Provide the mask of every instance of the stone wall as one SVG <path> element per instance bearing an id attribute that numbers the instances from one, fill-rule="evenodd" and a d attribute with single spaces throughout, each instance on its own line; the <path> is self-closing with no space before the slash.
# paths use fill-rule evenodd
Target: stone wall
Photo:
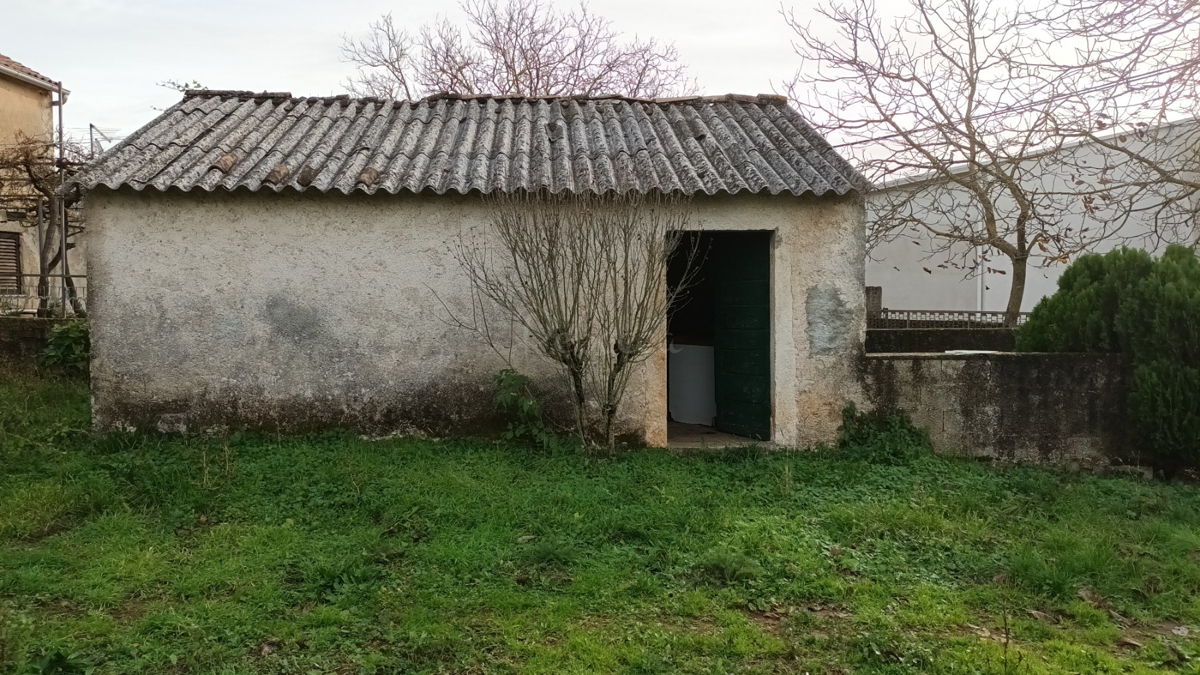
<path id="1" fill-rule="evenodd" d="M 30 362 L 44 349 L 52 328 L 65 320 L 24 317 L 0 317 L 0 361 L 19 362 Z"/>
<path id="2" fill-rule="evenodd" d="M 1097 468 L 1113 463 L 1136 463 L 1137 457 L 1130 453 L 1126 414 L 1127 370 L 1120 356 L 1089 354 L 1013 354 L 979 355 L 903 354 L 875 354 L 866 356 L 866 392 L 873 406 L 906 410 L 915 423 L 928 429 L 937 451 L 949 454 L 966 454 L 1008 462 L 1050 464 L 1074 468 Z"/>

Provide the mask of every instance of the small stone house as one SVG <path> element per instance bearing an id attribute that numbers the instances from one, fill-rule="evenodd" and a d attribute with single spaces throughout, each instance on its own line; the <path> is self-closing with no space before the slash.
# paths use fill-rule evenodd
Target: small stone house
<path id="1" fill-rule="evenodd" d="M 860 356 L 864 319 L 864 179 L 779 96 L 731 96 L 643 100 L 616 97 L 540 98 L 439 95 L 415 102 L 230 91 L 196 91 L 101 156 L 76 178 L 87 194 L 94 421 L 98 428 L 346 427 L 373 433 L 420 431 L 440 434 L 479 430 L 492 419 L 493 375 L 504 365 L 478 338 L 445 320 L 446 306 L 468 306 L 469 284 L 452 255 L 451 244 L 462 232 L 486 230 L 489 210 L 481 195 L 502 191 L 657 191 L 690 194 L 695 226 L 714 243 L 700 273 L 706 289 L 671 319 L 669 342 L 636 373 L 623 415 L 623 431 L 653 445 L 667 445 L 669 428 L 710 427 L 787 446 L 833 438 L 845 403 L 861 399 Z M 530 350 L 513 354 L 520 369 L 553 389 L 554 371 Z"/>

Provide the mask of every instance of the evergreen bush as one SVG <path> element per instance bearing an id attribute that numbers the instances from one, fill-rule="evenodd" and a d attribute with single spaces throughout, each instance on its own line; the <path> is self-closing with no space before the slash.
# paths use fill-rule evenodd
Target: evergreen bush
<path id="1" fill-rule="evenodd" d="M 1169 473 L 1184 469 L 1200 468 L 1200 261 L 1193 250 L 1182 246 L 1171 246 L 1144 280 L 1133 288 L 1117 316 L 1117 328 L 1124 338 L 1133 367 L 1133 380 L 1130 398 L 1131 415 L 1139 438 L 1148 446 L 1154 462 Z"/>
<path id="2" fill-rule="evenodd" d="M 1115 324 L 1122 298 L 1128 297 L 1132 289 L 1150 274 L 1155 262 L 1146 251 L 1121 248 L 1105 254 L 1091 254 L 1082 256 L 1066 270 L 1060 278 L 1057 292 L 1039 302 L 1031 314 L 1027 323 L 1018 331 L 1016 349 L 1025 352 L 1119 352 L 1124 350 Z"/>
<path id="3" fill-rule="evenodd" d="M 1017 351 L 1076 352 L 1111 352 L 1126 354 L 1133 372 L 1128 408 L 1141 452 L 1167 475 L 1200 468 L 1200 261 L 1192 248 L 1171 244 L 1158 261 L 1143 251 L 1119 249 L 1103 255 L 1084 255 L 1062 274 L 1057 293 L 1041 301 L 1017 335 Z"/>

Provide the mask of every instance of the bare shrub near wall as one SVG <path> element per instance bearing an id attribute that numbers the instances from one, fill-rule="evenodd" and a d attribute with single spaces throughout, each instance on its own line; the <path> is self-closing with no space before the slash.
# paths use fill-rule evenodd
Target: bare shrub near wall
<path id="1" fill-rule="evenodd" d="M 669 261 L 679 247 L 691 218 L 688 198 L 675 195 L 621 193 L 579 194 L 520 193 L 487 196 L 490 218 L 488 232 L 460 238 L 454 253 L 472 286 L 471 317 L 454 316 L 454 323 L 477 333 L 508 362 L 512 336 L 503 327 L 518 325 L 541 355 L 553 362 L 569 382 L 576 434 L 586 443 L 593 426 L 592 407 L 599 411 L 599 425 L 606 447 L 615 447 L 615 425 L 634 370 L 665 342 L 666 316 L 681 302 L 695 271 L 695 247 L 680 252 L 688 258 L 684 282 L 668 289 L 665 278 Z"/>
<path id="2" fill-rule="evenodd" d="M 697 269 L 695 265 L 697 238 L 691 238 L 691 249 L 682 252 L 688 258 L 683 282 L 673 287 L 666 285 L 667 270 L 671 257 L 682 242 L 689 215 L 682 198 L 627 196 L 610 199 L 602 198 L 591 205 L 591 217 L 584 224 L 598 241 L 600 255 L 594 262 L 600 269 L 598 277 L 602 284 L 592 290 L 597 295 L 595 332 L 598 340 L 596 367 L 591 369 L 592 387 L 603 412 L 605 441 L 611 449 L 614 444 L 614 423 L 634 369 L 664 343 L 668 312 L 680 304 Z"/>

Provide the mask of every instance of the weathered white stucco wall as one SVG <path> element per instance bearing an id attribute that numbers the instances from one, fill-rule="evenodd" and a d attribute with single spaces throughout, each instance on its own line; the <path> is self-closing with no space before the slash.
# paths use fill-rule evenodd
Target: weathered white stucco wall
<path id="1" fill-rule="evenodd" d="M 472 431 L 491 418 L 492 376 L 504 363 L 472 334 L 449 324 L 443 303 L 466 310 L 469 288 L 450 250 L 458 234 L 486 226 L 486 209 L 477 195 L 361 195 L 119 192 L 97 189 L 87 199 L 94 420 L 99 428 L 142 426 L 199 429 L 227 424 L 293 428 L 335 424 L 376 432 L 419 429 L 436 433 Z M 863 211 L 860 199 L 746 195 L 695 199 L 698 227 L 707 230 L 773 230 L 774 440 L 784 445 L 832 439 L 845 401 L 861 399 L 858 369 L 863 320 Z M 626 428 L 655 446 L 666 443 L 666 346 L 640 369 L 626 406 Z M 555 388 L 553 369 L 520 346 L 514 354 L 517 367 Z"/>

